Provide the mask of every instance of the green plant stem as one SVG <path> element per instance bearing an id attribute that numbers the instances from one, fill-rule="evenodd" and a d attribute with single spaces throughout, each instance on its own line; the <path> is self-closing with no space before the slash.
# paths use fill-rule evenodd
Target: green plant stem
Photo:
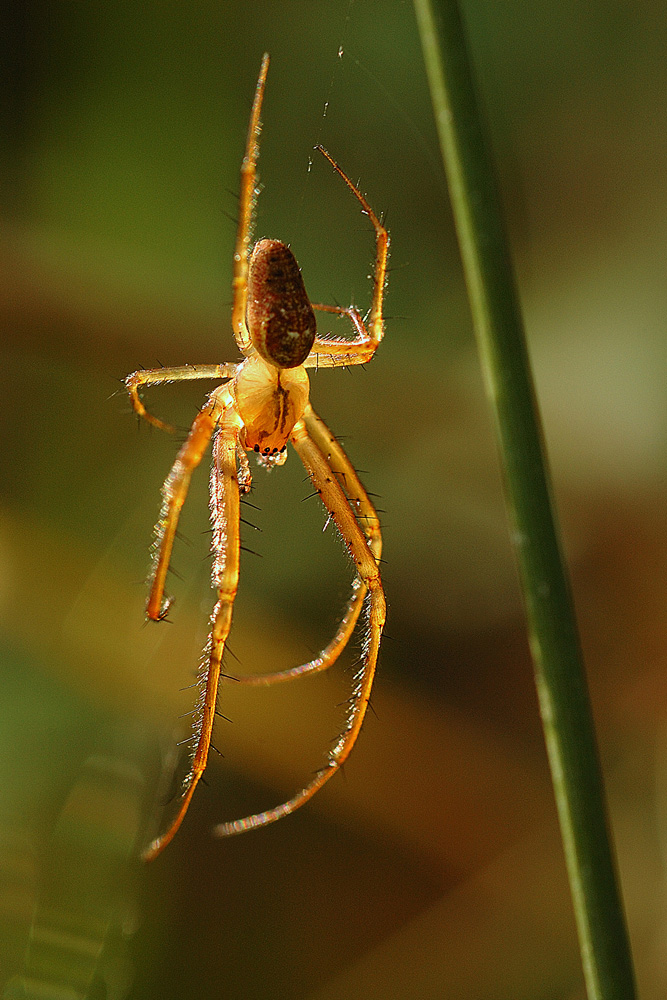
<path id="1" fill-rule="evenodd" d="M 517 295 L 497 192 L 480 115 L 457 0 L 415 0 L 416 12 L 486 386 L 494 414 L 504 473 L 507 501 L 524 597 L 541 714 L 553 781 L 581 949 L 586 986 L 590 1000 L 631 1000 L 635 995 L 634 974 L 607 823 L 604 794 L 585 675 L 567 575 L 562 557 L 551 499 L 548 472 Z"/>

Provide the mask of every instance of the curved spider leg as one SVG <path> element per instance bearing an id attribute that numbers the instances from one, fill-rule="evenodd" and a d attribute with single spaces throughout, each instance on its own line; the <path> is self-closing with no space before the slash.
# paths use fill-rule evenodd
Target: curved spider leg
<path id="1" fill-rule="evenodd" d="M 340 768 L 349 755 L 360 732 L 370 698 L 386 611 L 385 600 L 377 562 L 358 524 L 355 514 L 325 456 L 310 436 L 305 422 L 301 419 L 295 426 L 291 436 L 291 440 L 324 504 L 334 520 L 351 554 L 356 570 L 368 591 L 369 613 L 369 625 L 368 636 L 364 646 L 362 665 L 355 678 L 355 685 L 345 726 L 329 756 L 327 763 L 317 776 L 296 795 L 281 805 L 236 821 L 223 823 L 213 828 L 216 836 L 228 836 L 267 825 L 289 814 L 309 800 Z"/>
<path id="2" fill-rule="evenodd" d="M 252 344 L 246 325 L 248 266 L 248 256 L 251 233 L 253 208 L 257 194 L 256 183 L 257 170 L 256 166 L 259 153 L 259 136 L 261 128 L 260 116 L 269 62 L 269 54 L 265 53 L 262 60 L 251 113 L 244 157 L 241 168 L 239 204 L 239 220 L 234 255 L 232 289 L 233 296 L 232 313 L 232 323 L 234 335 L 238 346 L 242 353 L 246 355 L 251 352 Z"/>
<path id="3" fill-rule="evenodd" d="M 358 312 L 353 306 L 348 309 L 318 305 L 312 307 L 323 311 L 336 312 L 348 315 L 356 328 L 360 340 L 342 344 L 334 338 L 316 338 L 306 366 L 313 367 L 319 365 L 326 367 L 344 364 L 362 363 L 370 358 L 384 335 L 383 304 L 387 272 L 387 263 L 389 247 L 389 234 L 361 192 L 323 147 L 318 144 L 317 148 L 350 189 L 360 204 L 362 212 L 369 217 L 375 231 L 376 244 L 373 293 L 367 331 Z M 341 353 L 345 357 L 344 361 L 336 360 Z"/>
<path id="4" fill-rule="evenodd" d="M 185 380 L 212 379 L 223 379 L 232 378 L 238 369 L 238 364 L 218 364 L 216 365 L 192 365 L 136 371 L 125 378 L 124 382 L 129 394 L 134 411 L 152 425 L 162 430 L 173 433 L 174 427 L 149 413 L 145 408 L 139 394 L 139 388 L 144 385 L 153 385 Z"/>
<path id="5" fill-rule="evenodd" d="M 162 487 L 163 502 L 159 519 L 155 527 L 155 538 L 153 550 L 153 560 L 149 581 L 149 594 L 146 607 L 146 614 L 149 619 L 156 621 L 164 620 L 169 610 L 171 599 L 163 595 L 180 514 L 188 492 L 192 473 L 200 463 L 214 430 L 222 408 L 216 397 L 212 396 L 204 407 L 198 413 L 169 473 Z"/>
<path id="6" fill-rule="evenodd" d="M 380 523 L 375 509 L 351 462 L 341 445 L 321 418 L 317 415 L 309 404 L 303 418 L 310 435 L 331 466 L 353 509 L 371 552 L 378 564 L 382 553 L 382 541 Z M 324 671 L 334 664 L 350 640 L 360 615 L 367 589 L 361 578 L 356 576 L 352 585 L 352 594 L 334 637 L 315 659 L 296 667 L 271 673 L 235 676 L 235 683 L 254 687 L 267 686 Z"/>
<path id="7" fill-rule="evenodd" d="M 343 307 L 311 303 L 313 310 L 347 316 L 350 320 L 356 332 L 356 338 L 350 341 L 340 337 L 317 337 L 310 354 L 305 363 L 305 367 L 334 367 L 355 364 L 363 364 L 371 360 L 377 347 L 367 330 L 356 306 Z"/>
<path id="8" fill-rule="evenodd" d="M 231 409 L 223 415 L 214 441 L 211 477 L 211 514 L 213 526 L 213 547 L 215 554 L 212 576 L 219 597 L 211 617 L 211 632 L 204 656 L 200 679 L 201 689 L 196 711 L 194 734 L 196 745 L 190 770 L 184 782 L 184 793 L 178 811 L 165 832 L 155 839 L 142 854 L 145 861 L 153 860 L 170 842 L 178 830 L 186 814 L 195 789 L 206 768 L 211 741 L 224 647 L 231 627 L 233 607 L 238 586 L 240 551 L 240 502 L 237 463 L 237 441 L 238 427 L 231 416 Z"/>

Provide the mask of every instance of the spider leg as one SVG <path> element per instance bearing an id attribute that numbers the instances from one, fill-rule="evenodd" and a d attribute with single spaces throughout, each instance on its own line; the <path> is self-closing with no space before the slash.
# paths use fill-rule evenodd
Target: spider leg
<path id="1" fill-rule="evenodd" d="M 152 842 L 143 854 L 144 860 L 149 861 L 156 857 L 174 837 L 185 816 L 195 789 L 206 768 L 211 741 L 224 647 L 230 630 L 234 603 L 238 585 L 240 550 L 240 502 L 237 463 L 237 426 L 223 414 L 220 427 L 214 441 L 211 477 L 211 514 L 213 526 L 213 547 L 215 554 L 212 577 L 219 597 L 211 617 L 211 632 L 204 656 L 200 679 L 201 689 L 196 711 L 194 734 L 196 745 L 190 771 L 184 782 L 184 793 L 178 811 L 166 831 Z"/>
<path id="2" fill-rule="evenodd" d="M 386 611 L 385 600 L 377 562 L 357 521 L 356 515 L 325 456 L 308 432 L 305 420 L 299 420 L 291 434 L 291 440 L 324 504 L 334 520 L 347 546 L 361 580 L 368 592 L 369 626 L 361 667 L 355 678 L 355 685 L 345 726 L 333 749 L 325 766 L 310 783 L 291 799 L 279 806 L 243 819 L 218 825 L 213 832 L 218 836 L 228 836 L 269 824 L 289 814 L 309 800 L 339 769 L 348 757 L 360 732 L 370 698 Z"/>
<path id="3" fill-rule="evenodd" d="M 145 613 L 150 620 L 159 621 L 166 617 L 171 601 L 163 595 L 180 514 L 187 495 L 193 470 L 199 465 L 214 430 L 221 411 L 220 405 L 213 396 L 197 415 L 172 467 L 162 487 L 163 503 L 159 519 L 155 527 L 155 540 L 153 550 L 153 561 L 149 582 L 149 595 Z"/>
<path id="4" fill-rule="evenodd" d="M 157 428 L 173 433 L 174 428 L 148 412 L 140 398 L 139 393 L 140 387 L 144 385 L 152 385 L 184 380 L 215 379 L 221 379 L 232 378 L 238 368 L 238 364 L 223 364 L 219 365 L 193 365 L 145 370 L 139 370 L 127 376 L 124 381 L 130 397 L 133 408 L 138 415 Z"/>
<path id="5" fill-rule="evenodd" d="M 251 351 L 252 343 L 246 325 L 248 258 L 253 209 L 257 192 L 256 188 L 257 162 L 259 151 L 259 136 L 261 128 L 260 115 L 269 63 L 269 56 L 265 53 L 263 57 L 253 103 L 246 143 L 245 153 L 241 168 L 241 174 L 239 204 L 239 220 L 234 255 L 232 289 L 233 294 L 232 315 L 233 332 L 239 349 L 246 355 Z"/>
<path id="6" fill-rule="evenodd" d="M 322 146 L 315 147 L 322 153 L 334 169 L 347 185 L 359 202 L 363 213 L 369 217 L 376 234 L 376 255 L 374 275 L 374 288 L 369 320 L 369 330 L 372 341 L 377 345 L 382 339 L 384 334 L 383 312 L 383 302 L 387 271 L 387 263 L 389 244 L 389 234 L 365 198 L 344 172 Z"/>
<path id="7" fill-rule="evenodd" d="M 314 310 L 348 316 L 356 332 L 356 338 L 350 341 L 339 337 L 317 337 L 304 367 L 332 367 L 366 363 L 372 358 L 378 343 L 373 340 L 365 326 L 359 311 L 355 306 L 343 307 L 321 304 L 311 304 Z"/>
<path id="8" fill-rule="evenodd" d="M 308 405 L 303 418 L 310 436 L 326 458 L 346 495 L 366 538 L 369 548 L 377 563 L 381 558 L 382 544 L 380 524 L 374 507 L 352 464 L 341 445 L 321 418 Z M 352 583 L 352 594 L 334 637 L 316 658 L 296 667 L 277 672 L 235 677 L 235 682 L 248 686 L 268 686 L 326 670 L 335 663 L 352 636 L 368 589 L 359 575 Z"/>

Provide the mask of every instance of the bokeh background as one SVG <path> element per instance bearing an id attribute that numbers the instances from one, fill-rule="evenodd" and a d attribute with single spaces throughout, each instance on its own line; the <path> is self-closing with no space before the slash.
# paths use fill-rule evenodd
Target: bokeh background
<path id="1" fill-rule="evenodd" d="M 0 983 L 4 997 L 183 998 L 580 998 L 583 987 L 490 422 L 482 387 L 412 8 L 408 2 L 87 2 L 23 0 L 4 15 L 2 96 L 0 645 Z M 665 354 L 667 197 L 667 8 L 651 1 L 463 3 L 499 171 L 585 652 L 642 998 L 664 997 L 667 986 L 665 579 L 667 575 Z M 234 360 L 229 311 L 236 189 L 254 83 L 265 49 L 272 57 L 265 104 L 257 233 L 291 243 L 314 301 L 369 303 L 373 236 L 346 189 L 311 151 L 322 142 L 386 215 L 393 241 L 385 339 L 371 366 L 312 376 L 313 404 L 340 436 L 383 512 L 389 615 L 372 713 L 346 771 L 300 813 L 266 830 L 220 843 L 209 836 L 212 824 L 280 803 L 310 778 L 340 725 L 354 652 L 332 673 L 271 690 L 222 690 L 215 754 L 177 840 L 148 868 L 136 858 L 170 803 L 193 700 L 192 681 L 213 600 L 208 581 L 206 470 L 195 478 L 175 559 L 173 624 L 144 627 L 142 611 L 151 532 L 176 443 L 133 420 L 117 380 L 137 367 Z M 241 588 L 231 646 L 244 671 L 279 669 L 307 659 L 328 640 L 350 584 L 347 560 L 292 456 L 281 471 L 255 474 L 255 530 L 245 528 Z M 202 383 L 152 390 L 150 407 L 180 425 L 190 422 L 209 385 Z"/>

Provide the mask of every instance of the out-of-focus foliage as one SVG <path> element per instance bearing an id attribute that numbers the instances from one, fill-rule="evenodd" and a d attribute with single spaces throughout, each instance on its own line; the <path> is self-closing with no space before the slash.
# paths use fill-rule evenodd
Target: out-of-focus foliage
<path id="1" fill-rule="evenodd" d="M 579 964 L 497 471 L 411 6 L 387 3 L 43 3 L 26 1 L 5 15 L 0 286 L 3 443 L 0 529 L 0 983 L 7 997 L 35 995 L 37 982 L 95 997 L 552 997 L 581 996 Z M 515 2 L 464 5 L 501 178 L 585 648 L 643 998 L 664 997 L 665 624 L 665 317 L 667 13 L 657 4 Z M 176 559 L 174 625 L 142 628 L 142 586 L 152 525 L 176 442 L 135 425 L 115 379 L 138 367 L 235 359 L 228 312 L 236 188 L 254 80 L 264 50 L 272 56 L 265 106 L 257 232 L 291 242 L 313 300 L 368 305 L 372 237 L 349 194 L 311 150 L 321 141 L 386 214 L 393 238 L 386 339 L 368 370 L 313 375 L 312 398 L 382 501 L 389 617 L 372 717 L 344 774 L 304 810 L 263 832 L 220 843 L 208 837 L 213 823 L 281 802 L 317 768 L 340 720 L 349 670 L 269 691 L 222 689 L 217 757 L 174 845 L 148 870 L 135 860 L 169 791 L 176 742 L 187 734 L 192 679 L 213 598 L 208 585 L 206 473 L 193 484 Z M 283 470 L 256 474 L 254 556 L 245 553 L 232 649 L 248 672 L 300 662 L 327 640 L 348 588 L 350 570 L 336 541 L 292 456 Z M 195 385 L 152 391 L 153 408 L 185 426 L 206 391 Z"/>

